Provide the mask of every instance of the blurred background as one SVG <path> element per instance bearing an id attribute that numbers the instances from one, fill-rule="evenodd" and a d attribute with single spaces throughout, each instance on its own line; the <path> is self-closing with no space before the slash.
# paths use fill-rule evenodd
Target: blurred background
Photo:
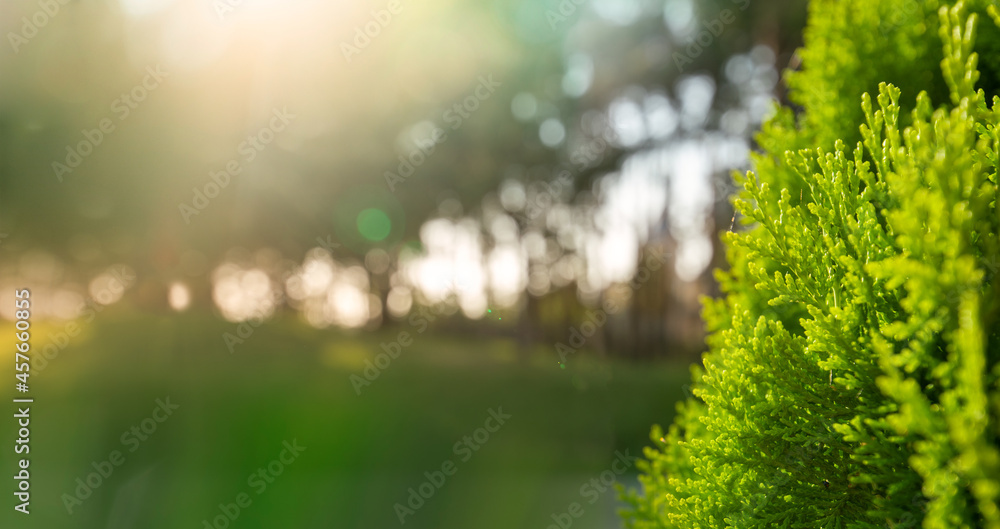
<path id="1" fill-rule="evenodd" d="M 13 356 L 16 288 L 31 289 L 32 515 L 4 506 L 0 526 L 34 528 L 359 527 L 457 527 L 549 527 L 576 501 L 583 506 L 572 527 L 618 528 L 616 493 L 588 483 L 603 476 L 635 487 L 635 466 L 618 473 L 620 454 L 640 455 L 653 423 L 668 424 L 705 342 L 698 298 L 718 292 L 711 271 L 725 263 L 718 233 L 739 228 L 730 203 L 733 170 L 746 170 L 754 132 L 784 98 L 779 72 L 794 67 L 806 10 L 805 0 L 547 0 L 429 1 L 123 0 L 5 0 L 0 7 L 6 49 L 0 50 L 0 330 Z M 259 492 L 247 478 L 277 459 L 294 439 L 306 449 Z M 408 498 L 447 460 L 458 470 L 421 502 Z M 88 493 L 79 487 L 117 449 L 125 461 Z M 511 418 L 485 439 L 474 436 L 499 406 Z M 145 421 L 165 398 L 178 407 L 164 422 Z M 224 511 L 242 492 L 253 501 L 233 517 Z M 13 450 L 0 450 L 3 472 L 16 473 Z M 12 447 L 18 429 L 9 418 L 0 427 Z M 468 435 L 476 449 L 467 460 L 460 445 Z M 0 393 L 15 399 L 13 380 Z"/>

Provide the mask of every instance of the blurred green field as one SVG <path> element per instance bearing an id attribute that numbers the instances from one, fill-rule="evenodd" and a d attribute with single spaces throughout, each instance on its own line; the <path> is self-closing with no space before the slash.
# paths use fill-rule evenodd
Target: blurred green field
<path id="1" fill-rule="evenodd" d="M 430 331 L 420 335 L 358 396 L 349 381 L 379 349 L 379 342 L 394 340 L 403 327 L 356 335 L 315 330 L 292 318 L 267 321 L 230 354 L 221 336 L 237 327 L 204 314 L 137 316 L 111 309 L 90 323 L 41 371 L 32 369 L 30 397 L 34 397 L 31 427 L 32 515 L 25 517 L 6 505 L 0 520 L 16 520 L 24 528 L 202 528 L 243 491 L 252 501 L 228 527 L 241 528 L 387 528 L 401 526 L 392 506 L 407 503 L 407 489 L 425 482 L 424 472 L 437 470 L 450 458 L 458 470 L 416 513 L 406 517 L 406 528 L 544 528 L 573 501 L 582 503 L 585 513 L 572 524 L 576 528 L 618 527 L 616 492 L 605 491 L 593 505 L 581 495 L 580 487 L 612 466 L 616 450 L 639 456 L 652 423 L 668 423 L 689 375 L 685 364 L 628 364 L 599 360 L 582 351 L 560 368 L 553 350 L 541 348 L 527 365 L 517 363 L 514 342 L 503 339 L 441 337 Z M 107 460 L 112 450 L 122 451 L 125 461 L 69 515 L 61 497 L 94 470 L 90 463 Z M 455 442 L 479 429 L 497 406 L 512 417 L 465 463 L 452 449 Z M 296 441 L 307 449 L 260 493 L 248 484 L 248 476 L 279 457 L 285 441 Z M 121 435 L 150 416 L 157 400 L 167 398 L 179 407 L 144 443 L 123 445 Z M 16 439 L 15 421 L 8 416 L 0 425 L 7 443 Z M 52 329 L 35 328 L 33 347 L 45 347 Z M 14 474 L 12 445 L 2 451 L 4 473 Z M 2 395 L 14 399 L 13 367 Z M 634 485 L 634 467 L 619 480 Z"/>

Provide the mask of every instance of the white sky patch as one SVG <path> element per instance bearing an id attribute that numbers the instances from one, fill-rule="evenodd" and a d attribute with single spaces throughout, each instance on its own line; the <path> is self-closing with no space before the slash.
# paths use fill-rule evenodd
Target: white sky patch
<path id="1" fill-rule="evenodd" d="M 170 286 L 168 290 L 168 305 L 174 310 L 179 312 L 187 309 L 191 302 L 191 294 L 190 290 L 184 282 L 175 281 Z"/>
<path id="2" fill-rule="evenodd" d="M 647 127 L 651 137 L 658 140 L 662 140 L 667 138 L 677 130 L 679 123 L 677 113 L 670 101 L 664 94 L 654 94 L 648 96 L 645 100 L 645 107 Z"/>
<path id="3" fill-rule="evenodd" d="M 588 54 L 581 53 L 575 53 L 568 58 L 566 71 L 562 80 L 562 89 L 565 94 L 571 97 L 579 97 L 586 93 L 590 87 L 593 80 L 594 72 L 594 63 Z"/>
<path id="4" fill-rule="evenodd" d="M 487 260 L 492 293 L 497 304 L 505 307 L 513 305 L 526 285 L 527 273 L 527 263 L 520 250 L 519 245 L 506 243 L 498 245 L 490 252 Z"/>
<path id="5" fill-rule="evenodd" d="M 212 275 L 213 283 L 213 300 L 225 319 L 234 322 L 246 321 L 252 318 L 266 318 L 273 314 L 276 307 L 276 290 L 266 272 L 257 268 L 244 269 L 233 263 L 224 263 L 215 269 Z"/>
<path id="6" fill-rule="evenodd" d="M 497 264 L 501 269 L 493 270 L 484 263 L 484 245 L 481 232 L 482 228 L 478 222 L 467 218 L 457 222 L 440 218 L 427 221 L 419 231 L 426 253 L 402 261 L 400 267 L 406 283 L 421 294 L 425 302 L 433 304 L 455 301 L 466 317 L 475 319 L 483 316 L 488 306 L 490 292 L 497 289 L 491 273 L 497 272 L 503 280 L 500 284 L 505 290 L 507 277 L 517 273 L 518 265 L 505 260 Z M 509 243 L 517 241 L 517 224 L 509 217 L 502 215 L 495 218 L 491 226 L 494 236 Z M 390 307 L 391 313 L 396 314 L 409 310 L 412 299 L 409 286 L 394 296 Z M 509 293 L 503 290 L 502 295 L 509 297 Z"/>
<path id="7" fill-rule="evenodd" d="M 620 97 L 612 102 L 609 108 L 609 119 L 611 127 L 619 143 L 626 148 L 634 147 L 646 139 L 647 135 L 644 116 L 641 107 L 634 101 L 628 98 Z"/>
<path id="8" fill-rule="evenodd" d="M 557 147 L 561 145 L 566 136 L 566 131 L 564 126 L 557 118 L 548 118 L 539 125 L 539 137 L 542 143 L 548 147 L 553 148 Z"/>
<path id="9" fill-rule="evenodd" d="M 636 268 L 639 246 L 635 230 L 623 223 L 616 223 L 606 228 L 605 232 L 594 240 L 594 244 L 588 247 L 588 260 L 591 264 L 589 281 L 593 287 L 604 288 L 615 282 L 627 282 L 634 273 Z"/>
<path id="10" fill-rule="evenodd" d="M 715 84 L 711 77 L 703 75 L 697 75 L 681 79 L 677 84 L 677 91 L 681 106 L 681 126 L 687 130 L 695 130 L 703 127 L 707 119 L 713 103 L 715 92 Z"/>
<path id="11" fill-rule="evenodd" d="M 363 326 L 369 320 L 369 303 L 367 292 L 354 283 L 344 281 L 336 283 L 330 287 L 327 293 L 326 305 L 323 312 L 324 319 L 347 328 L 355 328 Z"/>
<path id="12" fill-rule="evenodd" d="M 692 0 L 667 0 L 664 6 L 664 21 L 669 30 L 675 35 L 682 38 L 687 36 L 692 30 L 694 26 L 695 18 L 694 4 Z"/>
<path id="13" fill-rule="evenodd" d="M 308 252 L 302 265 L 293 272 L 285 282 L 285 291 L 290 304 L 302 311 L 308 323 L 316 328 L 324 328 L 333 325 L 345 328 L 356 328 L 361 327 L 380 317 L 382 312 L 381 301 L 371 293 L 368 271 L 360 265 L 348 265 L 335 261 L 328 252 L 320 248 L 314 248 Z"/>
<path id="14" fill-rule="evenodd" d="M 670 171 L 671 194 L 668 208 L 671 230 L 678 244 L 675 264 L 678 277 L 689 282 L 699 276 L 711 260 L 712 247 L 705 228 L 711 214 L 714 193 L 711 182 L 712 165 L 706 147 L 693 141 L 683 143 L 673 151 L 672 164 Z"/>
<path id="15" fill-rule="evenodd" d="M 586 254 L 588 268 L 587 279 L 589 288 L 603 289 L 615 282 L 627 282 L 637 270 L 640 245 L 649 241 L 651 227 L 659 223 L 667 206 L 667 180 L 661 157 L 658 152 L 641 152 L 627 158 L 623 164 L 621 172 L 607 176 L 601 186 L 601 206 L 595 214 L 595 224 L 600 232 L 588 237 Z"/>
<path id="16" fill-rule="evenodd" d="M 695 237 L 683 240 L 678 246 L 675 267 L 675 271 L 679 279 L 686 281 L 692 281 L 698 278 L 710 264 L 712 259 L 713 249 L 710 240 L 706 237 Z"/>
<path id="17" fill-rule="evenodd" d="M 615 24 L 624 26 L 634 23 L 642 13 L 642 4 L 637 0 L 591 0 L 591 4 L 595 12 L 602 18 Z"/>

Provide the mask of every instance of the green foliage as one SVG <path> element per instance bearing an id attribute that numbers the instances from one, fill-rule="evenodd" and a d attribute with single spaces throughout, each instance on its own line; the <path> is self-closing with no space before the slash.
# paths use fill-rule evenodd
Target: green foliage
<path id="1" fill-rule="evenodd" d="M 812 3 L 802 56 L 804 68 L 787 76 L 800 114 L 781 108 L 758 136 L 762 151 L 754 156 L 754 171 L 741 178 L 744 188 L 735 202 L 749 229 L 727 236 L 729 271 L 717 273 L 725 297 L 704 302 L 710 349 L 694 372 L 694 390 L 665 435 L 657 426 L 641 467 L 642 492 L 627 491 L 626 525 L 631 528 L 785 527 L 790 528 L 1000 528 L 1000 225 L 997 203 L 1000 136 L 1000 98 L 993 93 L 1000 77 L 1000 13 L 986 5 L 904 1 L 819 0 Z"/>

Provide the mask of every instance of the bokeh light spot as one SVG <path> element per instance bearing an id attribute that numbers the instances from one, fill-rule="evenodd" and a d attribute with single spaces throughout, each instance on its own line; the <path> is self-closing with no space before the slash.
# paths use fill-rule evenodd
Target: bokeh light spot
<path id="1" fill-rule="evenodd" d="M 367 239 L 371 241 L 382 241 L 391 233 L 391 221 L 384 211 L 374 208 L 368 208 L 359 213 L 357 219 L 357 226 L 360 234 Z"/>
<path id="2" fill-rule="evenodd" d="M 554 148 L 560 145 L 565 138 L 566 134 L 565 126 L 556 118 L 548 118 L 539 126 L 539 138 L 547 147 Z"/>

